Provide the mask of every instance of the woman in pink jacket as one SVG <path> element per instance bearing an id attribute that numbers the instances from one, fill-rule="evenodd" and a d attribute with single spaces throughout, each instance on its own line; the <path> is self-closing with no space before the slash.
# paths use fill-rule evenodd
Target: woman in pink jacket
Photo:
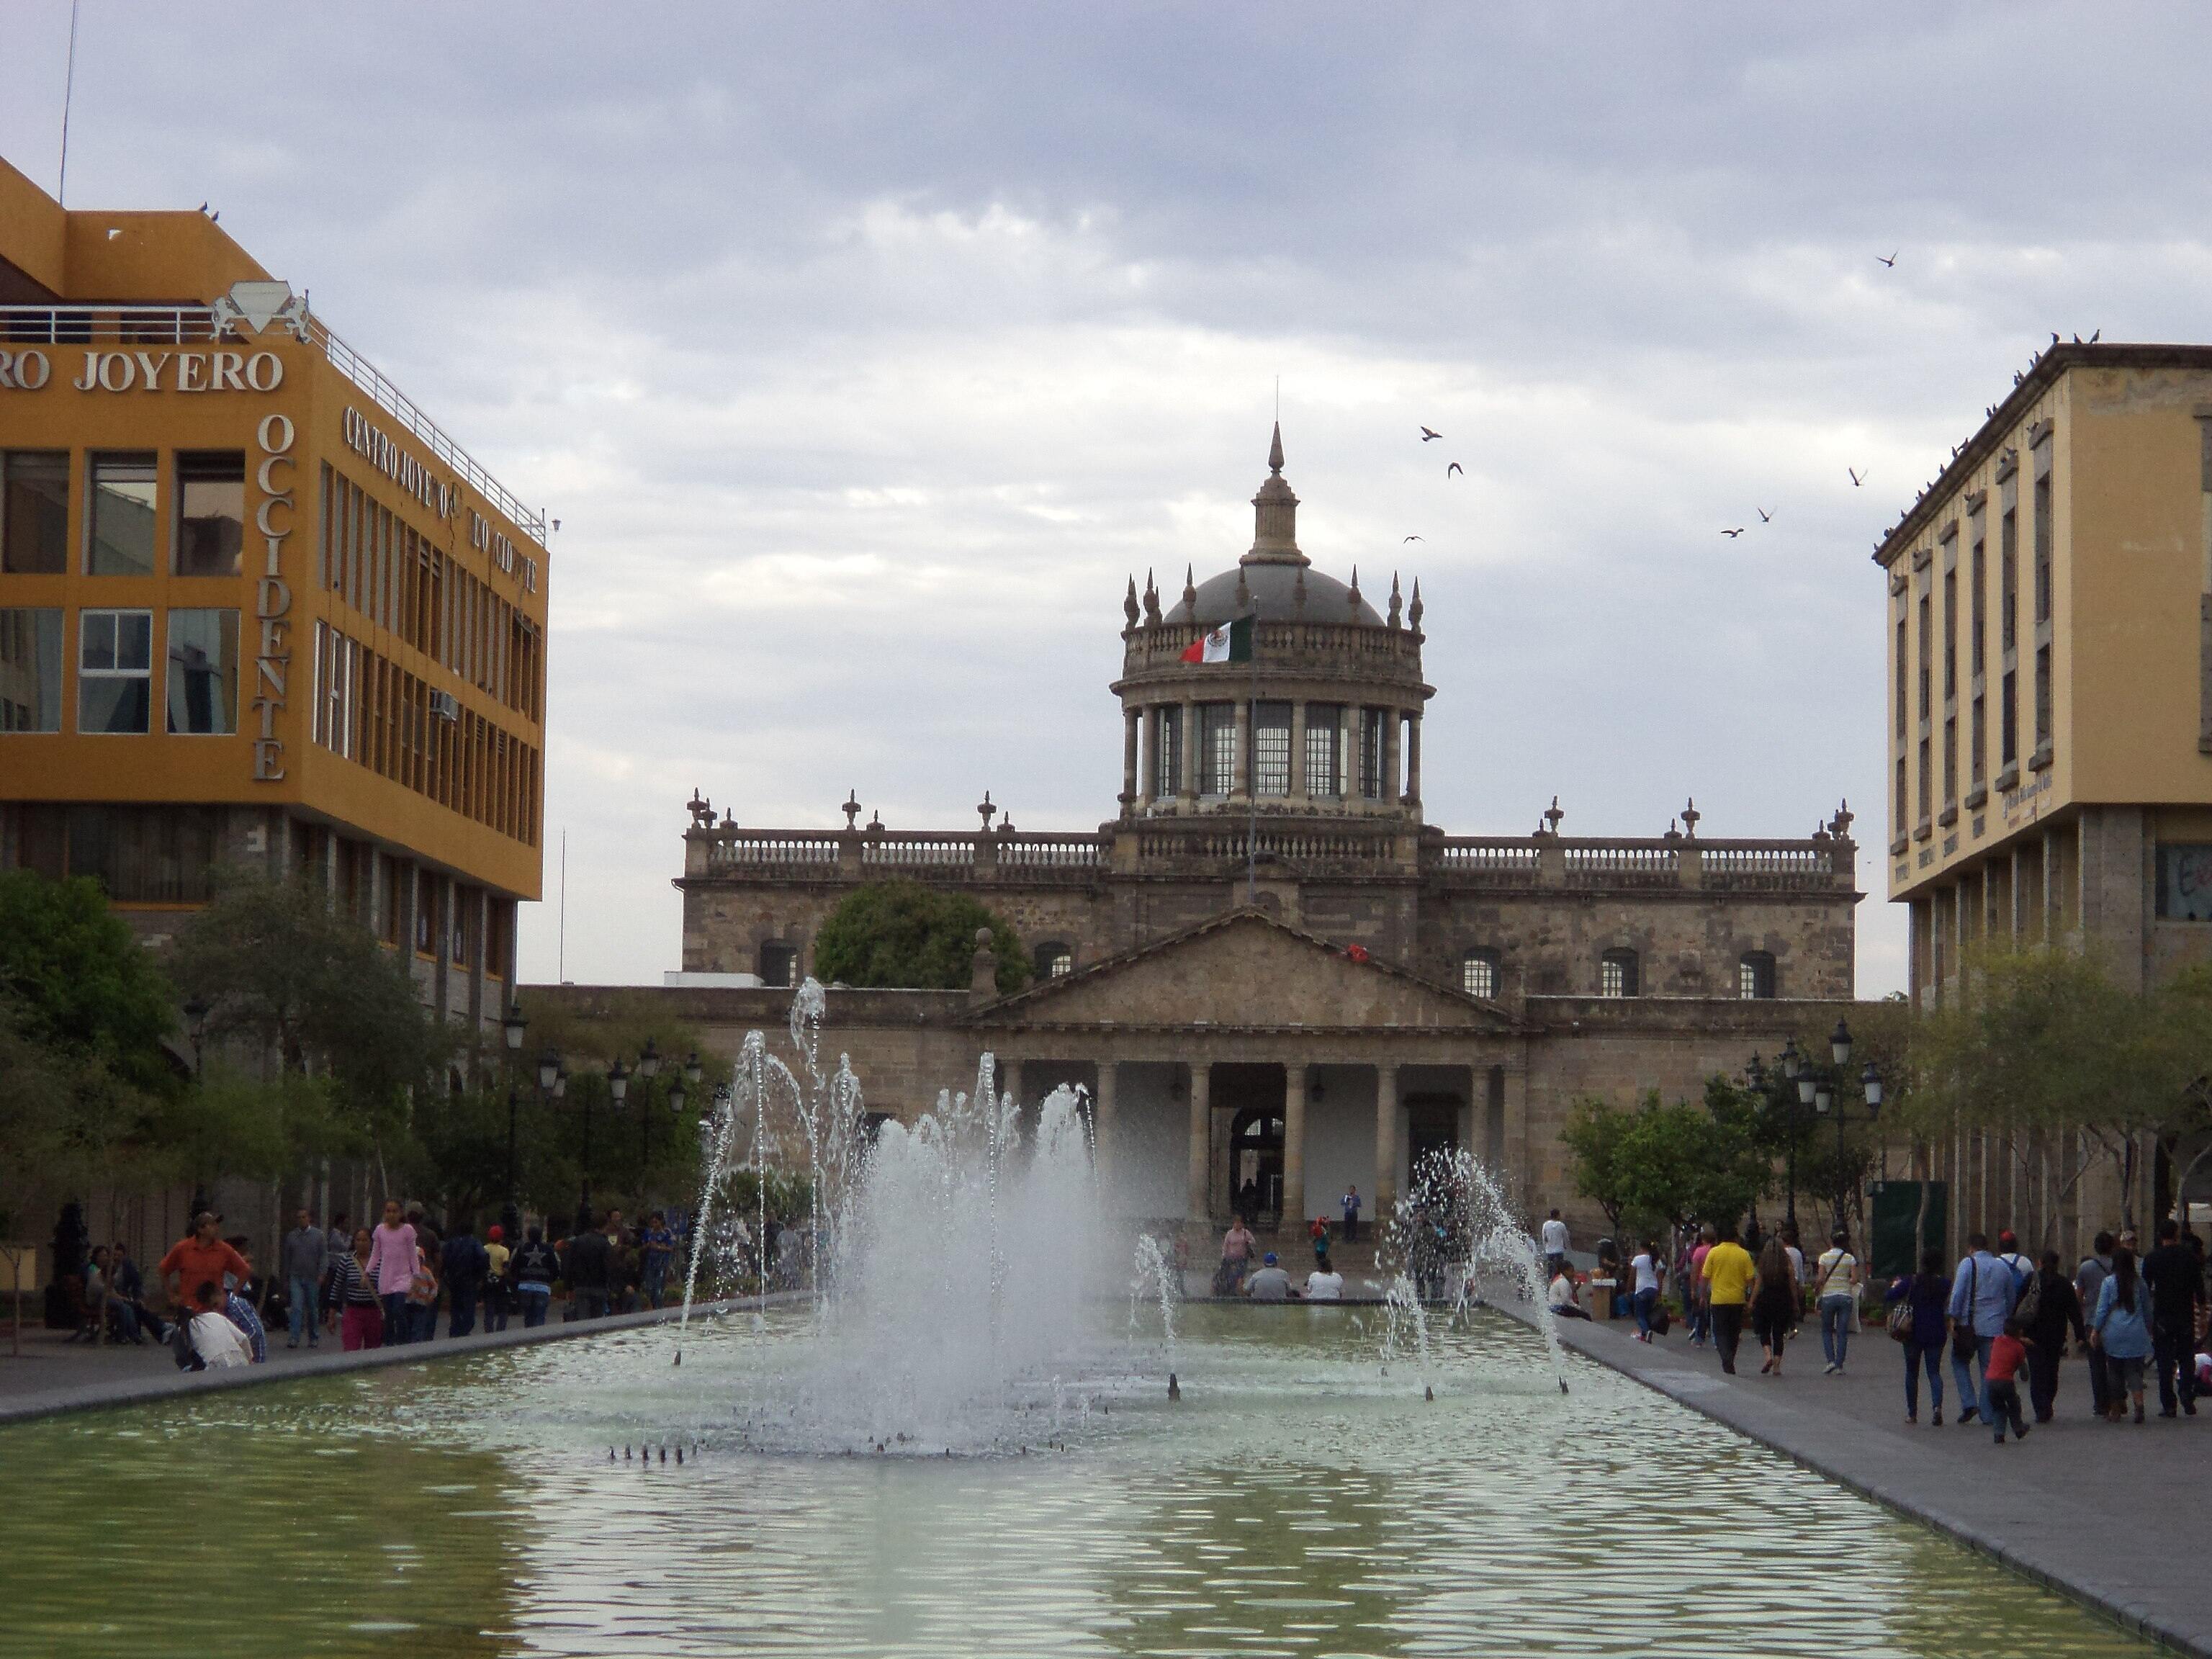
<path id="1" fill-rule="evenodd" d="M 416 1229 L 404 1220 L 398 1200 L 386 1199 L 382 1220 L 374 1235 L 366 1272 L 383 1309 L 386 1346 L 409 1340 L 412 1329 L 408 1296 L 418 1260 Z"/>

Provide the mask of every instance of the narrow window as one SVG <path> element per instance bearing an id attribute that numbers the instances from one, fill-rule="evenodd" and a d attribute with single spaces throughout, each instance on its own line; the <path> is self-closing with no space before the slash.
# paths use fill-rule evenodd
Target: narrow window
<path id="1" fill-rule="evenodd" d="M 1307 794 L 1316 799 L 1334 799 L 1344 793 L 1342 769 L 1342 708 L 1338 705 L 1310 703 L 1306 708 L 1305 774 Z"/>
<path id="2" fill-rule="evenodd" d="M 1039 981 L 1065 977 L 1073 970 L 1073 951 L 1065 943 L 1052 941 L 1037 945 L 1034 953 L 1035 975 Z"/>
<path id="3" fill-rule="evenodd" d="M 1743 952 L 1739 960 L 1738 996 L 1743 1000 L 1771 1000 L 1777 996 L 1777 973 L 1775 958 L 1771 953 L 1761 951 Z"/>
<path id="4" fill-rule="evenodd" d="M 2010 769 L 2017 764 L 2018 743 L 2016 672 L 2008 669 L 2002 677 L 1999 710 L 2001 769 Z"/>
<path id="5" fill-rule="evenodd" d="M 2034 665 L 2034 705 L 2036 759 L 2047 759 L 2052 739 L 2052 715 L 2051 647 L 2045 644 L 2037 648 Z"/>
<path id="6" fill-rule="evenodd" d="M 1923 593 L 1918 600 L 1917 611 L 1918 637 L 1917 664 L 1917 718 L 1923 722 L 1931 719 L 1933 641 L 1931 609 L 1932 600 Z"/>
<path id="7" fill-rule="evenodd" d="M 0 573 L 17 574 L 59 574 L 66 573 L 69 458 L 65 452 L 13 452 L 0 457 Z"/>
<path id="8" fill-rule="evenodd" d="M 1910 829 L 1908 783 L 1907 779 L 1908 764 L 1904 754 L 1899 754 L 1895 762 L 1895 832 L 1899 836 L 1905 835 Z"/>
<path id="9" fill-rule="evenodd" d="M 1237 707 L 1231 703 L 1210 703 L 1200 706 L 1203 731 L 1200 787 L 1202 795 L 1217 798 L 1227 796 L 1234 786 L 1237 757 Z"/>
<path id="10" fill-rule="evenodd" d="M 788 945 L 769 943 L 760 945 L 757 959 L 759 977 L 763 986 L 771 988 L 789 988 L 793 985 L 797 955 L 796 948 Z"/>
<path id="11" fill-rule="evenodd" d="M 2016 650 L 2016 629 L 2018 603 L 2016 514 L 2008 507 L 2002 515 L 2000 536 L 2000 582 L 1999 621 L 2001 653 L 2008 655 Z"/>
<path id="12" fill-rule="evenodd" d="M 1386 753 L 1385 737 L 1389 711 L 1370 708 L 1361 710 L 1360 735 L 1360 793 L 1363 799 L 1377 801 L 1385 799 L 1386 781 Z"/>
<path id="13" fill-rule="evenodd" d="M 150 576 L 155 574 L 155 554 L 157 465 L 154 453 L 95 454 L 90 463 L 90 507 L 86 573 L 95 575 Z"/>
<path id="14" fill-rule="evenodd" d="M 234 577 L 240 574 L 245 521 L 245 457 L 240 451 L 198 453 L 186 453 L 177 455 L 178 514 L 173 556 L 174 574 L 185 577 Z"/>
<path id="15" fill-rule="evenodd" d="M 1909 714 L 1909 660 L 1908 622 L 1901 609 L 1896 624 L 1894 722 L 1896 736 L 1902 738 L 1906 734 Z"/>
<path id="16" fill-rule="evenodd" d="M 1182 791 L 1182 708 L 1175 706 L 1163 706 L 1155 711 L 1154 770 L 1154 794 L 1158 797 L 1173 797 Z"/>
<path id="17" fill-rule="evenodd" d="M 1463 955 L 1462 965 L 1462 990 L 1467 995 L 1486 1000 L 1494 1000 L 1498 994 L 1500 954 L 1493 949 L 1480 947 L 1468 950 Z"/>
<path id="18" fill-rule="evenodd" d="M 1984 787 L 1986 777 L 1985 752 L 1985 697 L 1978 694 L 1972 700 L 1970 740 L 1970 790 L 1979 790 Z"/>
<path id="19" fill-rule="evenodd" d="M 1955 716 L 1947 716 L 1943 728 L 1943 799 L 1947 807 L 1956 804 L 1958 793 L 1957 742 L 1958 723 Z"/>
<path id="20" fill-rule="evenodd" d="M 1918 822 L 1923 825 L 1932 819 L 1933 775 L 1929 738 L 1923 736 L 1918 742 Z"/>
<path id="21" fill-rule="evenodd" d="M 1955 698 L 1958 691 L 1958 656 L 1957 647 L 1958 616 L 1956 574 L 1955 570 L 1945 572 L 1943 581 L 1943 694 L 1947 702 Z"/>
<path id="22" fill-rule="evenodd" d="M 2051 621 L 2053 611 L 2053 532 L 2051 478 L 2047 475 L 2037 479 L 2033 486 L 2034 586 L 2035 620 L 2038 624 Z"/>
<path id="23" fill-rule="evenodd" d="M 1607 998 L 1627 998 L 1640 994 L 1638 954 L 1631 950 L 1611 950 L 1602 953 L 1600 967 L 1600 995 Z"/>
<path id="24" fill-rule="evenodd" d="M 49 733 L 60 731 L 62 686 L 62 611 L 58 608 L 0 608 L 0 732 Z"/>
<path id="25" fill-rule="evenodd" d="M 1289 795 L 1291 784 L 1291 706 L 1286 702 L 1260 702 L 1254 704 L 1254 738 L 1255 764 L 1255 791 L 1261 796 L 1279 797 Z"/>
<path id="26" fill-rule="evenodd" d="M 166 630 L 167 731 L 173 734 L 229 735 L 236 733 L 239 611 L 235 609 L 174 609 L 167 612 Z"/>
<path id="27" fill-rule="evenodd" d="M 81 612 L 78 730 L 81 733 L 142 734 L 150 730 L 151 611 L 88 611 Z"/>
<path id="28" fill-rule="evenodd" d="M 1980 678 L 1985 672 L 1985 635 L 1987 607 L 1985 544 L 1978 533 L 1972 544 L 1971 561 L 1970 675 Z"/>

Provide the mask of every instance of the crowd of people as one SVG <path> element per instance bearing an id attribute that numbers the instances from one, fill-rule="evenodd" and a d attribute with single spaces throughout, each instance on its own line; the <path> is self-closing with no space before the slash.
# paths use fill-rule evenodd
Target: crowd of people
<path id="1" fill-rule="evenodd" d="M 271 1329 L 282 1325 L 288 1349 L 316 1348 L 328 1336 L 346 1352 L 433 1340 L 443 1310 L 447 1337 L 544 1324 L 562 1297 L 570 1320 L 659 1309 L 682 1293 L 680 1262 L 690 1244 L 685 1232 L 658 1209 L 633 1228 L 615 1208 L 588 1226 L 553 1240 L 533 1221 L 516 1242 L 497 1224 L 479 1233 L 471 1218 L 456 1217 L 442 1233 L 420 1205 L 390 1199 L 375 1226 L 354 1227 L 343 1212 L 324 1226 L 302 1208 L 277 1248 L 276 1273 L 258 1273 L 244 1236 L 224 1237 L 219 1215 L 209 1209 L 196 1214 L 191 1231 L 162 1257 L 155 1274 L 170 1319 L 149 1303 L 144 1280 L 122 1244 L 94 1249 L 85 1285 L 86 1334 L 100 1340 L 168 1343 L 180 1368 L 194 1370 L 264 1362 Z M 797 1282 L 805 1258 L 805 1234 L 767 1218 L 760 1249 L 747 1226 L 734 1224 L 742 1268 L 771 1284 Z"/>

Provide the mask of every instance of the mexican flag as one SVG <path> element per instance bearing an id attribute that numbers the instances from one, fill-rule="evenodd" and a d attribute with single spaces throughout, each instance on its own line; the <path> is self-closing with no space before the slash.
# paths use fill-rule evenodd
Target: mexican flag
<path id="1" fill-rule="evenodd" d="M 1212 629 L 1185 649 L 1180 660 L 1193 664 L 1251 661 L 1253 653 L 1253 618 L 1244 617 Z"/>

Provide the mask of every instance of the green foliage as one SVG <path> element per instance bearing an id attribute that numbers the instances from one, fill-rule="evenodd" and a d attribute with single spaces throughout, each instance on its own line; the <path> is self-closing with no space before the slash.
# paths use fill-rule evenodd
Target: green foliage
<path id="1" fill-rule="evenodd" d="M 424 1007 L 403 957 L 383 948 L 368 929 L 335 910 L 326 896 L 305 880 L 282 883 L 232 872 L 222 881 L 215 901 L 182 928 L 172 950 L 170 970 L 181 990 L 208 1003 L 210 1037 L 232 1036 L 277 1058 L 282 1069 L 329 1073 L 343 1105 L 372 1128 L 387 1128 L 403 1115 L 407 1097 L 433 1081 L 456 1045 L 453 1032 Z"/>
<path id="2" fill-rule="evenodd" d="M 28 1042 L 85 1059 L 97 1054 L 121 1080 L 143 1091 L 173 1089 L 177 1073 L 161 1045 L 173 1024 L 168 986 L 127 925 L 112 915 L 97 883 L 80 878 L 54 883 L 30 871 L 0 872 L 0 991 L 15 999 L 13 1024 Z"/>
<path id="3" fill-rule="evenodd" d="M 872 988 L 964 989 L 969 985 L 978 931 L 989 929 L 998 992 L 1007 996 L 1024 988 L 1031 969 L 1013 928 L 980 902 L 963 894 L 943 891 L 903 878 L 868 884 L 850 893 L 826 919 L 815 941 L 816 975 L 822 981 Z"/>
<path id="4" fill-rule="evenodd" d="M 1721 1078 L 1709 1083 L 1706 1104 L 1663 1103 L 1657 1090 L 1646 1091 L 1634 1109 L 1620 1109 L 1591 1097 L 1575 1103 L 1561 1137 L 1570 1154 L 1577 1189 L 1603 1207 L 1617 1237 L 1626 1226 L 1639 1235 L 1701 1219 L 1729 1227 L 1768 1187 L 1771 1161 L 1752 1132 L 1758 1117 L 1743 1091 Z"/>

